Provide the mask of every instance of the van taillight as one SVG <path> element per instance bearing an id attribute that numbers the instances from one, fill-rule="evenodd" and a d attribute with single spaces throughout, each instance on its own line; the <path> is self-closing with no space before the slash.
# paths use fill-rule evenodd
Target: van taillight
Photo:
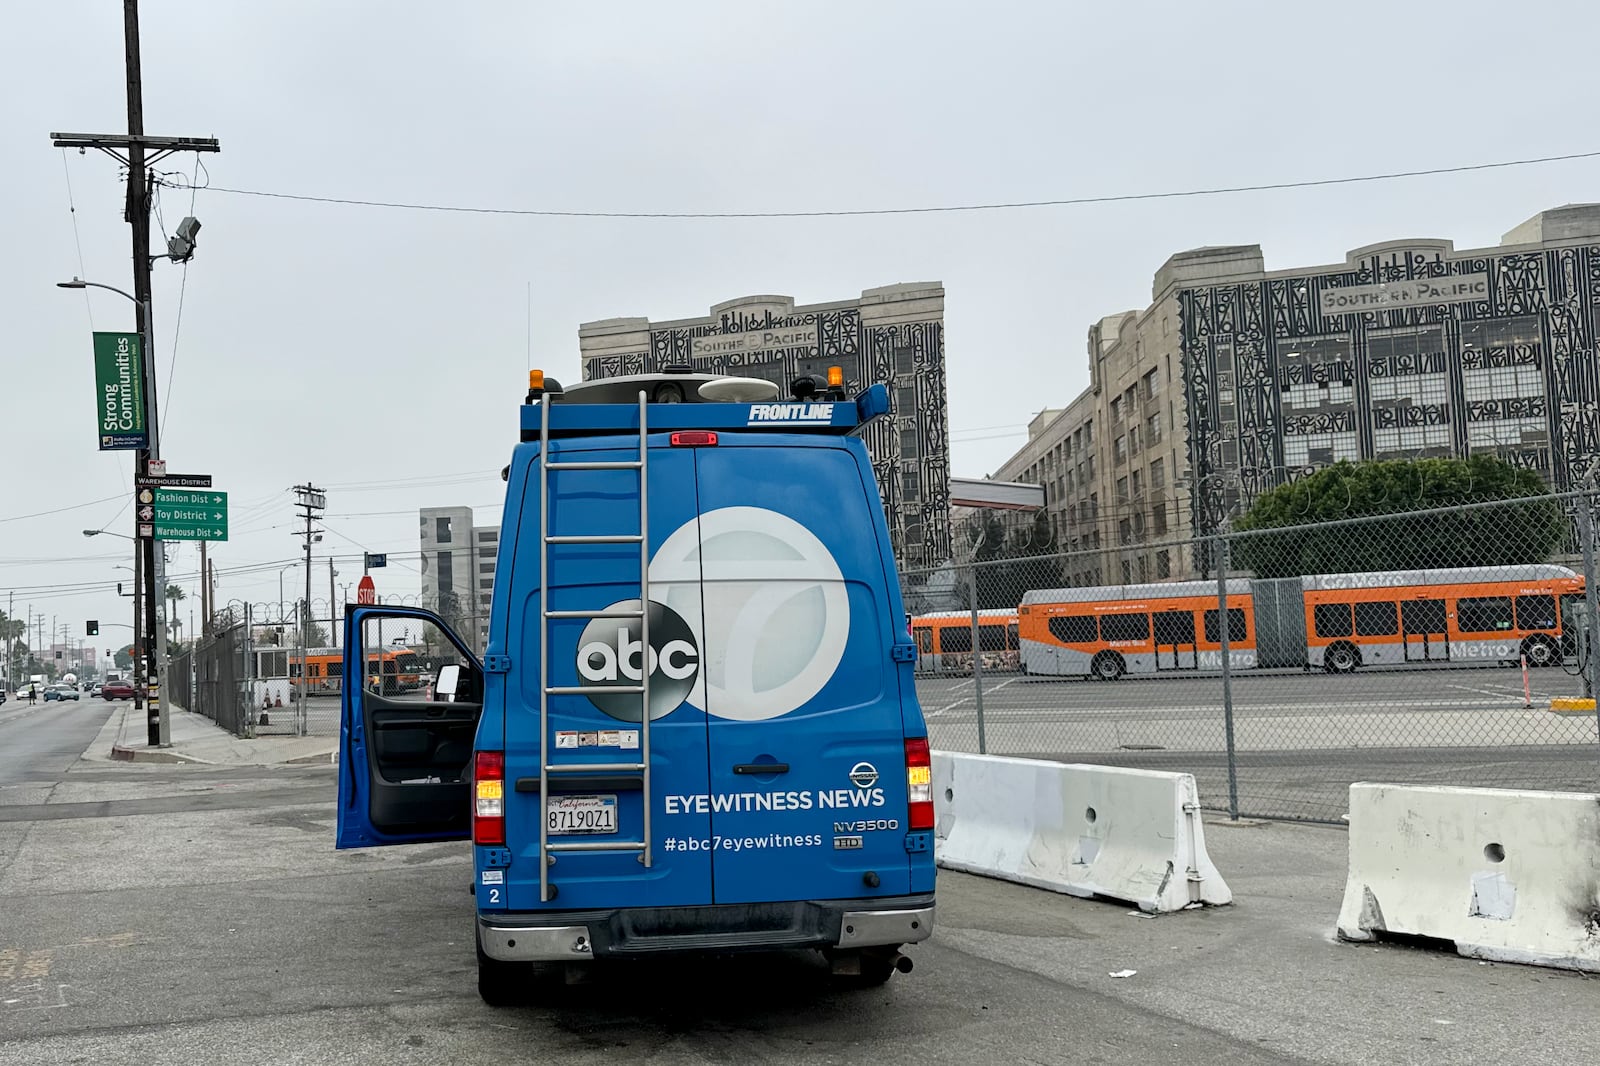
<path id="1" fill-rule="evenodd" d="M 473 816 L 473 842 L 480 845 L 505 845 L 504 754 L 498 751 L 477 751 L 475 755 L 473 782 L 474 805 Z"/>
<path id="2" fill-rule="evenodd" d="M 711 431 L 680 431 L 670 434 L 670 442 L 672 446 L 715 446 L 718 442 L 717 432 Z"/>
<path id="3" fill-rule="evenodd" d="M 932 830 L 935 824 L 934 805 L 932 798 L 931 771 L 931 760 L 928 740 L 924 738 L 908 738 L 904 741 L 907 772 L 908 796 L 908 829 L 913 830 Z"/>

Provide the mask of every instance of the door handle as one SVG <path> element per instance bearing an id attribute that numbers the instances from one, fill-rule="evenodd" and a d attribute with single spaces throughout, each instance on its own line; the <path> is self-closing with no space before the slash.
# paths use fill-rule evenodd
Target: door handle
<path id="1" fill-rule="evenodd" d="M 782 774 L 788 772 L 790 768 L 788 763 L 755 763 L 751 764 L 735 764 L 732 771 L 738 775 Z"/>

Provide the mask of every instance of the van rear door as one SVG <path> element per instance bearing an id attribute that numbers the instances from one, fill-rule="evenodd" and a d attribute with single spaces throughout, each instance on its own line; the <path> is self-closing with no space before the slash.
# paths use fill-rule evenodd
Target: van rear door
<path id="1" fill-rule="evenodd" d="M 689 567 L 667 575 L 651 566 L 651 649 L 642 649 L 637 618 L 558 618 L 549 620 L 548 683 L 555 688 L 584 688 L 586 693 L 549 695 L 549 733 L 539 736 L 543 596 L 551 611 L 638 611 L 641 564 L 639 544 L 556 543 L 548 545 L 548 591 L 540 587 L 539 478 L 536 458 L 525 478 L 510 573 L 496 574 L 509 590 L 507 648 L 515 661 L 505 714 L 506 832 L 513 859 L 506 877 L 509 910 L 701 905 L 711 903 L 710 814 L 693 799 L 707 792 L 706 720 L 697 709 L 683 705 L 701 665 L 692 635 L 700 623 L 662 607 L 679 584 L 698 585 L 698 551 L 688 554 Z M 630 469 L 551 469 L 548 532 L 554 536 L 613 536 L 639 533 L 638 473 Z M 664 434 L 652 438 L 648 461 L 649 545 L 698 540 L 694 449 L 670 447 Z M 637 457 L 636 438 L 594 437 L 552 441 L 553 462 L 628 463 Z M 540 810 L 545 809 L 549 841 L 602 847 L 655 838 L 648 869 L 635 849 L 555 852 L 547 873 L 556 896 L 540 901 Z M 540 758 L 565 766 L 650 762 L 651 824 L 647 831 L 642 774 L 618 771 L 550 774 L 550 805 L 540 803 Z M 639 694 L 605 691 L 639 684 L 641 667 L 651 664 L 653 710 L 648 753 L 644 747 Z M 683 799 L 672 838 L 666 840 L 661 811 L 679 808 Z"/>
<path id="2" fill-rule="evenodd" d="M 704 618 L 699 641 L 703 670 L 691 701 L 708 713 L 713 890 L 717 904 L 908 894 L 911 890 L 902 696 L 890 647 L 908 641 L 902 611 L 890 601 L 887 539 L 877 487 L 863 446 L 855 439 L 724 435 L 719 446 L 698 449 L 700 602 L 683 608 Z"/>

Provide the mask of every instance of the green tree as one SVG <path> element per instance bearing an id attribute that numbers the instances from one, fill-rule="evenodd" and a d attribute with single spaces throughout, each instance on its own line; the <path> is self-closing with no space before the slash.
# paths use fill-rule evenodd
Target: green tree
<path id="1" fill-rule="evenodd" d="M 1267 578 L 1323 573 L 1352 573 L 1406 569 L 1507 565 L 1546 561 L 1559 547 L 1568 531 L 1562 508 L 1538 475 L 1489 455 L 1462 459 L 1344 461 L 1261 495 L 1233 527 L 1237 531 L 1285 529 L 1293 532 L 1238 538 L 1230 545 L 1235 565 Z M 1394 516 L 1391 520 L 1348 526 L 1326 526 L 1337 519 Z M 1506 499 L 1526 501 L 1497 507 L 1472 506 Z M 1424 515 L 1412 513 L 1437 508 L 1459 509 Z"/>
<path id="2" fill-rule="evenodd" d="M 313 618 L 305 600 L 298 600 L 301 623 L 301 633 L 303 646 L 311 648 L 328 646 L 329 640 L 326 629 Z"/>
<path id="3" fill-rule="evenodd" d="M 120 670 L 131 670 L 133 666 L 133 647 L 131 643 L 115 651 L 113 658 L 114 666 Z"/>

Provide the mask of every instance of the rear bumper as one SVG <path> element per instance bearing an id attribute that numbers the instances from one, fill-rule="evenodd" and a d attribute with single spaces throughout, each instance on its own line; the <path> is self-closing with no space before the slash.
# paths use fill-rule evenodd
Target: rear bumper
<path id="1" fill-rule="evenodd" d="M 700 953 L 797 948 L 840 948 L 893 947 L 926 939 L 933 930 L 934 898 L 931 894 L 902 897 L 665 908 L 635 908 L 531 914 L 478 914 L 478 937 L 484 953 L 495 960 L 514 962 L 584 961 L 598 957 L 637 957 L 679 952 Z"/>

